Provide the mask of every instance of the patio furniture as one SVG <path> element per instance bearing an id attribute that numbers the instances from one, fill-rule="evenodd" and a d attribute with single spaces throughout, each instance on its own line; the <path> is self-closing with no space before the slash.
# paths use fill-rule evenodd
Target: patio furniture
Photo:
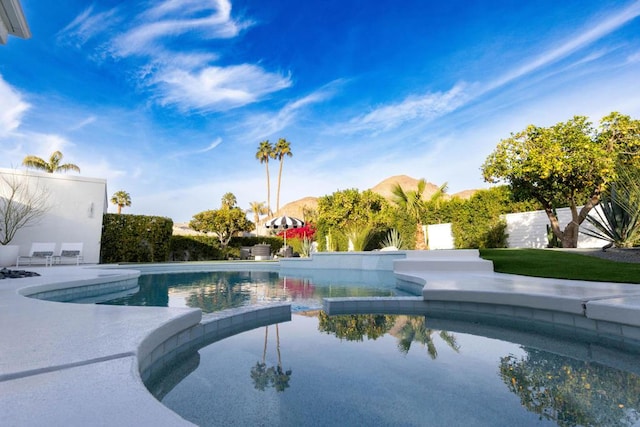
<path id="1" fill-rule="evenodd" d="M 62 264 L 62 260 L 68 260 L 75 261 L 76 265 L 79 265 L 82 260 L 83 262 L 83 256 L 82 252 L 83 248 L 83 243 L 62 243 L 59 254 L 52 256 L 52 264 Z"/>
<path id="2" fill-rule="evenodd" d="M 266 260 L 271 259 L 271 246 L 268 244 L 257 244 L 252 247 L 252 248 L 251 252 L 255 260 Z"/>
<path id="3" fill-rule="evenodd" d="M 51 266 L 54 252 L 55 248 L 55 243 L 33 242 L 28 256 L 17 256 L 16 267 L 18 267 L 21 261 L 27 261 L 29 266 L 33 263 L 44 263 L 45 266 Z"/>

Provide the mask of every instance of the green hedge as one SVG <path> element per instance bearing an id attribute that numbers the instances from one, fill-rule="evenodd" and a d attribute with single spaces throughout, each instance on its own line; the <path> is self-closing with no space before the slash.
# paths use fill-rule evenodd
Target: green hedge
<path id="1" fill-rule="evenodd" d="M 169 249 L 173 226 L 173 220 L 164 217 L 121 214 L 104 214 L 102 234 L 100 259 L 102 263 L 143 262 L 163 262 L 169 260 Z"/>
<path id="2" fill-rule="evenodd" d="M 218 239 L 212 236 L 195 236 L 173 235 L 170 241 L 170 249 L 169 260 L 174 261 L 191 261 L 214 260 L 223 259 L 223 254 Z"/>
<path id="3" fill-rule="evenodd" d="M 221 249 L 219 241 L 216 236 L 200 235 L 194 235 L 192 236 L 182 235 L 171 236 L 169 260 L 174 261 L 192 261 L 215 260 L 221 260 L 229 258 L 240 258 L 240 247 L 264 243 L 270 244 L 272 253 L 277 252 L 283 245 L 283 240 L 278 237 L 233 237 L 230 242 L 226 252 Z"/>

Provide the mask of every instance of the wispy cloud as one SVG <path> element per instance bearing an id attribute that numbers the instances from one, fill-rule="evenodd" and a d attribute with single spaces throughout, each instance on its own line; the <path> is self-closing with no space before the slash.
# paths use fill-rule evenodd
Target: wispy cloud
<path id="1" fill-rule="evenodd" d="M 3 79 L 2 75 L 0 75 L 0 138 L 8 136 L 20 126 L 23 114 L 31 107 L 27 102 L 23 100 L 23 96 Z"/>
<path id="2" fill-rule="evenodd" d="M 519 67 L 504 74 L 497 79 L 486 85 L 485 90 L 488 91 L 503 86 L 508 83 L 558 61 L 572 54 L 620 28 L 629 22 L 640 16 L 640 1 L 636 1 L 629 6 L 615 13 L 603 20 L 598 24 L 592 27 L 570 39 L 565 41 L 557 47 L 543 53 L 533 60 Z"/>
<path id="3" fill-rule="evenodd" d="M 381 106 L 366 114 L 354 118 L 342 128 L 346 133 L 365 131 L 373 133 L 377 133 L 392 130 L 410 121 L 417 119 L 425 121 L 431 121 L 457 109 L 469 100 L 470 96 L 466 90 L 468 86 L 462 82 L 445 92 L 436 92 L 419 95 L 412 95 L 397 103 Z"/>
<path id="4" fill-rule="evenodd" d="M 156 74 L 153 81 L 160 89 L 160 101 L 161 105 L 175 104 L 182 110 L 197 109 L 201 111 L 223 111 L 249 104 L 257 101 L 266 95 L 289 87 L 292 83 L 290 77 L 267 72 L 261 68 L 250 64 L 244 64 L 235 66 L 221 67 L 210 66 L 198 71 L 179 69 L 164 70 Z"/>
<path id="5" fill-rule="evenodd" d="M 106 31 L 120 23 L 121 19 L 118 15 L 118 9 L 116 8 L 101 12 L 94 13 L 94 6 L 90 6 L 81 13 L 71 22 L 56 34 L 58 43 L 73 45 L 78 48 L 82 47 L 91 39 L 102 34 Z"/>
<path id="6" fill-rule="evenodd" d="M 350 122 L 340 128 L 342 132 L 350 133 L 366 131 L 375 134 L 395 129 L 409 122 L 419 119 L 424 122 L 428 122 L 452 112 L 467 104 L 485 93 L 501 87 L 557 62 L 583 49 L 625 25 L 640 16 L 640 1 L 636 1 L 627 7 L 613 13 L 595 25 L 567 40 L 519 67 L 509 70 L 492 81 L 472 84 L 459 83 L 446 92 L 432 92 L 424 94 L 414 94 L 397 103 L 383 105 L 366 114 L 354 117 Z M 584 57 L 569 66 L 572 67 L 597 60 L 609 51 L 601 50 L 589 53 Z M 631 55 L 629 62 L 634 61 L 636 57 Z"/>
<path id="7" fill-rule="evenodd" d="M 213 150 L 220 145 L 224 140 L 220 137 L 215 139 L 207 146 L 205 148 L 193 150 L 185 150 L 173 153 L 169 158 L 176 158 L 190 156 L 198 154 L 203 154 L 209 152 Z"/>
<path id="8" fill-rule="evenodd" d="M 264 138 L 265 136 L 272 135 L 292 125 L 304 110 L 311 106 L 325 101 L 333 97 L 339 86 L 343 84 L 344 80 L 336 80 L 301 98 L 291 101 L 279 110 L 271 114 L 252 114 L 242 126 L 247 130 L 246 139 L 249 140 Z"/>
<path id="9" fill-rule="evenodd" d="M 231 3 L 227 0 L 186 0 L 182 1 L 164 0 L 154 7 L 140 14 L 137 18 L 138 23 L 122 34 L 113 39 L 113 53 L 119 56 L 140 55 L 153 55 L 164 39 L 179 36 L 189 32 L 197 32 L 199 36 L 210 39 L 235 37 L 241 30 L 250 26 L 251 22 L 240 22 L 231 18 Z"/>
<path id="10" fill-rule="evenodd" d="M 93 123 L 97 120 L 96 116 L 92 115 L 89 116 L 83 120 L 75 124 L 68 128 L 69 131 L 75 131 L 84 128 L 84 127 Z"/>
<path id="11" fill-rule="evenodd" d="M 270 72 L 257 65 L 245 64 L 222 66 L 213 64 L 220 59 L 217 53 L 191 50 L 188 43 L 189 37 L 195 36 L 199 39 L 226 39 L 236 37 L 242 30 L 251 26 L 253 22 L 234 19 L 231 15 L 231 4 L 229 0 L 164 0 L 133 16 L 120 16 L 117 9 L 97 13 L 93 7 L 87 8 L 60 32 L 68 39 L 77 40 L 78 46 L 101 34 L 101 57 L 111 56 L 116 59 L 133 58 L 144 61 L 135 74 L 140 86 L 155 92 L 154 99 L 162 106 L 174 105 L 184 112 L 194 111 L 224 111 L 259 101 L 267 95 L 291 86 L 292 81 L 289 75 Z M 119 32 L 110 27 L 113 22 L 119 22 L 124 29 Z M 171 47 L 177 37 L 181 37 L 179 52 Z M 116 34 L 112 37 L 108 36 L 107 29 Z"/>

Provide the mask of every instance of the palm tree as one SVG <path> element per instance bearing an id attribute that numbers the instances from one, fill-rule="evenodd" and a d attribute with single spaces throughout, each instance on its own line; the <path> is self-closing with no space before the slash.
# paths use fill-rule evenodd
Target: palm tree
<path id="1" fill-rule="evenodd" d="M 254 215 L 254 222 L 256 225 L 256 235 L 258 231 L 258 226 L 259 220 L 261 215 L 267 214 L 268 212 L 267 208 L 264 202 L 259 202 L 255 201 L 250 203 L 250 208 L 245 212 Z"/>
<path id="2" fill-rule="evenodd" d="M 271 215 L 270 202 L 270 180 L 268 164 L 270 159 L 275 159 L 275 153 L 273 145 L 267 140 L 260 142 L 258 149 L 256 153 L 256 157 L 261 163 L 265 163 L 267 179 L 267 213 Z"/>
<path id="3" fill-rule="evenodd" d="M 125 191 L 121 190 L 116 192 L 115 192 L 110 200 L 112 204 L 117 205 L 118 209 L 117 213 L 121 215 L 121 209 L 126 206 L 127 207 L 131 206 L 131 201 L 130 194 Z"/>
<path id="4" fill-rule="evenodd" d="M 48 161 L 36 156 L 31 155 L 27 156 L 23 159 L 22 165 L 31 168 L 45 171 L 49 173 L 73 171 L 80 173 L 80 168 L 76 165 L 71 163 L 61 164 L 60 163 L 64 155 L 59 151 L 55 151 L 50 157 Z"/>
<path id="5" fill-rule="evenodd" d="M 292 157 L 293 155 L 290 146 L 290 142 L 284 138 L 280 138 L 277 143 L 275 147 L 275 157 L 280 161 L 278 178 L 277 195 L 277 207 L 276 212 L 280 211 L 279 210 L 280 194 L 281 182 L 281 178 L 284 158 L 285 156 Z"/>
<path id="6" fill-rule="evenodd" d="M 416 190 L 405 191 L 398 182 L 392 190 L 394 201 L 399 207 L 405 210 L 416 223 L 415 248 L 423 250 L 428 248 L 423 228 L 422 219 L 427 203 L 422 197 L 426 187 L 426 179 L 420 179 Z M 447 188 L 447 183 L 445 183 L 429 198 L 429 203 L 437 203 L 443 198 Z"/>
<path id="7" fill-rule="evenodd" d="M 233 193 L 229 192 L 224 194 L 221 200 L 221 205 L 222 209 L 230 209 L 235 208 L 237 204 L 237 199 L 236 197 Z"/>

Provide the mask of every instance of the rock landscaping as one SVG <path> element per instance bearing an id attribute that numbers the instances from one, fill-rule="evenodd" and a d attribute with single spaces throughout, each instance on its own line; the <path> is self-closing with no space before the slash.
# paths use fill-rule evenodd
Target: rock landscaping
<path id="1" fill-rule="evenodd" d="M 10 270 L 6 268 L 2 268 L 0 271 L 0 280 L 4 279 L 13 278 L 20 278 L 29 277 L 40 276 L 40 274 L 23 270 Z"/>

